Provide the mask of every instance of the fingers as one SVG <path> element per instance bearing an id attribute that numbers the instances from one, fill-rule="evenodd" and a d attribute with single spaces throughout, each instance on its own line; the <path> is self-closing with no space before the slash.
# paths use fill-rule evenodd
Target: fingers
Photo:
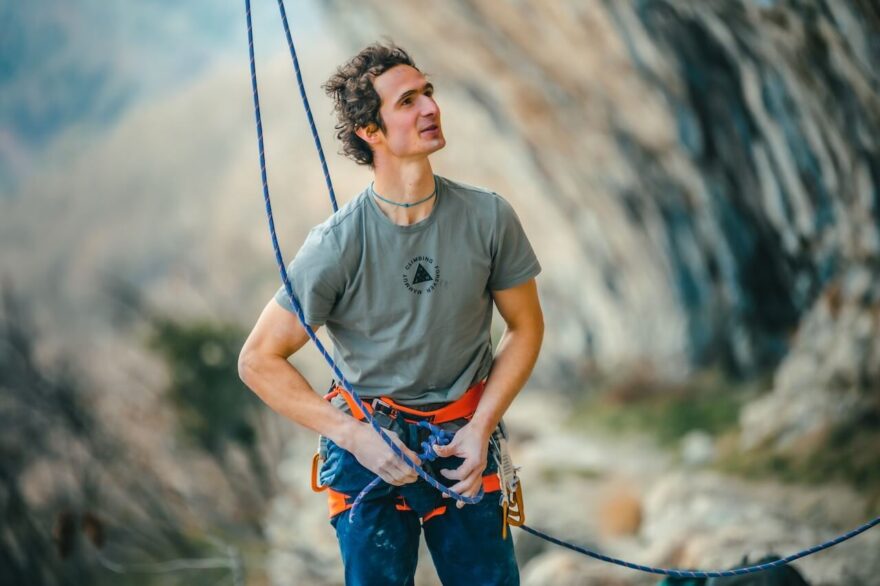
<path id="1" fill-rule="evenodd" d="M 403 470 L 395 469 L 393 470 L 384 470 L 379 473 L 380 478 L 387 483 L 396 486 L 400 486 L 414 482 L 418 479 L 418 475 L 410 469 Z"/>
<path id="2" fill-rule="evenodd" d="M 475 497 L 479 492 L 482 485 L 482 477 L 479 472 L 476 472 L 449 489 L 465 497 Z M 466 503 L 462 501 L 456 501 L 456 507 L 460 508 L 464 507 Z"/>
<path id="3" fill-rule="evenodd" d="M 441 469 L 440 473 L 445 477 L 450 479 L 459 480 L 470 477 L 475 473 L 482 471 L 485 467 L 485 463 L 482 464 L 473 460 L 465 460 L 458 468 L 452 469 Z"/>
<path id="4" fill-rule="evenodd" d="M 399 486 L 413 482 L 418 479 L 418 475 L 414 470 L 410 468 L 398 457 L 394 453 L 390 451 L 383 460 L 377 470 L 374 470 L 384 481 L 395 486 Z"/>
<path id="5" fill-rule="evenodd" d="M 387 451 L 384 455 L 379 467 L 377 474 L 386 482 L 393 485 L 398 486 L 414 482 L 418 479 L 418 474 L 410 467 L 391 449 L 385 446 Z M 408 448 L 402 441 L 394 431 L 386 430 L 387 435 L 398 448 L 417 466 L 421 466 L 421 461 L 417 454 Z"/>
<path id="6" fill-rule="evenodd" d="M 369 426 L 365 424 L 364 431 L 366 435 L 357 443 L 353 452 L 358 461 L 366 468 L 371 471 L 388 484 L 399 486 L 416 481 L 419 477 L 416 471 L 412 468 L 386 443 L 386 439 L 390 439 L 392 444 L 417 467 L 421 467 L 421 461 L 417 454 L 407 447 L 393 431 L 387 430 L 382 431 L 386 438 L 378 437 Z"/>
<path id="7" fill-rule="evenodd" d="M 451 469 L 441 469 L 440 471 L 441 475 L 449 479 L 457 480 L 461 480 L 463 477 L 462 468 L 460 468 L 449 470 Z"/>
<path id="8" fill-rule="evenodd" d="M 434 444 L 432 447 L 434 451 L 438 456 L 443 457 L 448 457 L 454 455 L 454 446 L 451 444 L 443 446 L 445 445 Z"/>
<path id="9" fill-rule="evenodd" d="M 440 472 L 443 477 L 460 481 L 451 487 L 450 491 L 466 497 L 472 497 L 479 493 L 482 483 L 482 471 L 486 466 L 475 465 L 470 461 L 465 461 L 461 466 L 453 470 L 443 469 Z M 459 501 L 455 503 L 458 508 L 463 507 L 466 503 Z"/>
<path id="10" fill-rule="evenodd" d="M 459 481 L 458 483 L 450 487 L 450 491 L 468 497 L 472 497 L 479 493 L 482 483 L 482 471 L 486 468 L 485 455 L 481 458 L 479 453 L 472 449 L 473 447 L 467 441 L 461 440 L 462 436 L 457 435 L 450 444 L 443 446 L 435 445 L 434 449 L 440 457 L 457 456 L 465 458 L 457 469 L 441 469 L 440 474 L 446 478 Z M 455 506 L 461 508 L 465 503 L 458 501 Z"/>
<path id="11" fill-rule="evenodd" d="M 407 447 L 403 442 L 397 435 L 397 434 L 392 431 L 390 436 L 392 440 L 410 460 L 418 466 L 421 466 L 422 464 L 421 460 L 416 453 Z M 407 465 L 400 460 L 404 467 Z"/>
<path id="12" fill-rule="evenodd" d="M 470 497 L 477 494 L 482 484 L 482 478 L 479 472 L 472 474 L 450 488 L 450 490 L 459 494 Z"/>

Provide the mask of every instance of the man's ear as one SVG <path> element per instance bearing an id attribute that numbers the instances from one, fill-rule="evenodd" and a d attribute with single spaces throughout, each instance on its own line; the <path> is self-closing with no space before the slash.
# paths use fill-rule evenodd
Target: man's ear
<path id="1" fill-rule="evenodd" d="M 378 135 L 380 131 L 378 127 L 375 123 L 371 122 L 366 126 L 355 129 L 356 135 L 367 143 L 372 144 L 376 143 L 378 139 Z"/>

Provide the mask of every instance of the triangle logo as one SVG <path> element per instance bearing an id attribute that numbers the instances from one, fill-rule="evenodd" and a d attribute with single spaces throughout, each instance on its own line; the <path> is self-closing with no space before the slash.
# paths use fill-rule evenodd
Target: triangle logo
<path id="1" fill-rule="evenodd" d="M 414 285 L 434 280 L 423 266 L 421 263 L 419 263 L 415 274 L 412 282 Z"/>

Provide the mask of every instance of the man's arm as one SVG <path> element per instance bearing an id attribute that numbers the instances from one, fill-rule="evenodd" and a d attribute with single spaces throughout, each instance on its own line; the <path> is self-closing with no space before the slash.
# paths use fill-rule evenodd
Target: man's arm
<path id="1" fill-rule="evenodd" d="M 275 299 L 270 299 L 245 343 L 239 356 L 238 369 L 241 380 L 272 409 L 287 418 L 327 437 L 339 446 L 355 455 L 359 462 L 391 484 L 400 485 L 412 482 L 418 478 L 390 449 L 368 424 L 363 423 L 335 408 L 317 394 L 299 371 L 288 362 L 288 358 L 305 345 L 309 338 L 296 315 L 281 307 Z M 394 434 L 390 433 L 391 437 L 411 459 L 420 464 L 417 455 L 403 445 Z"/>
<path id="2" fill-rule="evenodd" d="M 536 282 L 534 278 L 522 284 L 508 289 L 491 292 L 495 303 L 507 326 L 498 347 L 485 389 L 471 422 L 459 430 L 449 446 L 435 446 L 435 451 L 442 457 L 454 455 L 464 458 L 462 465 L 453 471 L 443 470 L 442 475 L 460 481 L 450 489 L 470 497 L 478 493 L 482 481 L 481 476 L 487 462 L 488 440 L 501 418 L 531 374 L 538 356 L 543 338 L 544 327 L 543 316 L 537 292 Z"/>

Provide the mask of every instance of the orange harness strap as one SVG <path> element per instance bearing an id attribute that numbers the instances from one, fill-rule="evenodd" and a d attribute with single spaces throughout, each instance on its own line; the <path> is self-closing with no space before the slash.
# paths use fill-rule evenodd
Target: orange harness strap
<path id="1" fill-rule="evenodd" d="M 354 502 L 348 502 L 350 497 L 342 493 L 329 488 L 325 488 L 328 494 L 329 516 L 332 518 L 339 514 L 352 508 Z"/>
<path id="2" fill-rule="evenodd" d="M 424 516 L 423 516 L 421 520 L 423 524 L 429 520 L 436 517 L 443 515 L 447 509 L 446 504 L 436 508 L 429 512 Z"/>
<path id="3" fill-rule="evenodd" d="M 483 490 L 485 494 L 486 493 L 496 492 L 501 490 L 501 486 L 500 479 L 498 475 L 494 473 L 483 476 L 482 479 Z"/>
<path id="4" fill-rule="evenodd" d="M 495 472 L 482 477 L 483 490 L 485 494 L 501 491 L 500 478 Z M 431 519 L 442 515 L 446 513 L 447 508 L 446 504 L 434 509 L 421 518 L 423 524 Z"/>
<path id="5" fill-rule="evenodd" d="M 469 419 L 473 416 L 485 387 L 485 381 L 480 381 L 472 386 L 458 399 L 438 409 L 425 411 L 399 404 L 385 396 L 381 396 L 377 399 L 391 407 L 394 411 L 403 414 L 404 420 L 409 421 L 405 415 L 410 415 L 420 420 L 426 420 L 434 424 L 438 424 L 464 418 Z M 356 419 L 364 419 L 363 413 L 347 392 L 337 386 L 331 392 L 324 396 L 325 400 L 329 400 L 341 393 L 353 415 Z M 364 403 L 369 413 L 374 412 L 370 399 L 366 399 Z"/>
<path id="6" fill-rule="evenodd" d="M 353 504 L 353 498 L 345 494 L 326 487 L 324 487 L 328 494 L 328 499 L 329 517 L 331 518 L 352 508 Z M 497 474 L 493 473 L 482 477 L 483 490 L 485 494 L 501 491 L 500 480 Z M 421 519 L 423 523 L 446 512 L 446 505 L 442 505 L 425 514 Z M 406 503 L 402 496 L 397 498 L 400 502 L 394 504 L 397 511 L 409 511 L 413 510 Z"/>

